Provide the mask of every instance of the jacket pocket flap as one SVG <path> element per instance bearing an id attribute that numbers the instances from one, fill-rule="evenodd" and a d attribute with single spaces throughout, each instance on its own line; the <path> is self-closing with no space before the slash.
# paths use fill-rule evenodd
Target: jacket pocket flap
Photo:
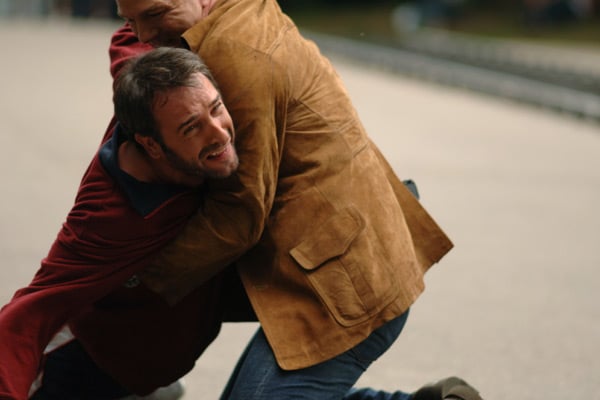
<path id="1" fill-rule="evenodd" d="M 352 242 L 364 228 L 365 224 L 363 219 L 357 210 L 352 207 L 348 207 L 335 214 L 314 230 L 311 236 L 292 249 L 290 250 L 290 254 L 304 269 L 309 270 L 315 269 L 331 258 L 344 254 L 347 250 Z"/>

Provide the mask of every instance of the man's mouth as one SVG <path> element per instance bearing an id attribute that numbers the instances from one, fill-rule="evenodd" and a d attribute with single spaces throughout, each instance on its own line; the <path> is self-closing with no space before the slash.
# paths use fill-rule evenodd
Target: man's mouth
<path id="1" fill-rule="evenodd" d="M 227 143 L 227 144 L 212 151 L 208 153 L 206 158 L 210 160 L 213 160 L 218 159 L 224 156 L 227 152 L 229 148 L 229 143 Z"/>

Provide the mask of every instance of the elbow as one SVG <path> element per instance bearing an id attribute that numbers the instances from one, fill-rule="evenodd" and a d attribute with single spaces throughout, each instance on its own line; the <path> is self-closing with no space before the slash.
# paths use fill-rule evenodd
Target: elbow
<path id="1" fill-rule="evenodd" d="M 242 233 L 238 237 L 238 244 L 242 253 L 246 252 L 257 244 L 260 240 L 263 234 L 265 226 L 265 218 L 250 218 L 246 224 L 246 229 L 242 229 L 237 232 Z"/>

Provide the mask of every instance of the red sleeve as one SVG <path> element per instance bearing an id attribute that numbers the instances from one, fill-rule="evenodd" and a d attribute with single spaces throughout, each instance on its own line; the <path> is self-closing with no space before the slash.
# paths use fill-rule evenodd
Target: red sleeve
<path id="1" fill-rule="evenodd" d="M 0 311 L 0 399 L 27 399 L 30 388 L 41 367 L 45 348 L 55 334 L 73 317 L 85 310 L 94 302 L 116 288 L 139 269 L 139 265 L 133 264 L 119 270 L 98 266 L 66 267 L 59 262 L 70 256 L 70 251 L 57 240 L 48 257 L 42 262 L 42 266 L 29 286 L 18 291 L 10 302 Z"/>
<path id="2" fill-rule="evenodd" d="M 141 43 L 133 32 L 128 24 L 126 24 L 118 29 L 112 36 L 109 50 L 110 62 L 110 71 L 113 78 L 115 78 L 129 59 L 146 52 L 152 49 L 152 46 L 147 44 Z"/>
<path id="3" fill-rule="evenodd" d="M 184 192 L 169 199 L 145 217 L 137 214 L 96 157 L 90 165 L 82 182 L 74 205 L 47 256 L 30 284 L 26 287 L 17 291 L 10 302 L 0 310 L 0 399 L 26 399 L 31 385 L 39 371 L 45 348 L 52 338 L 66 323 L 88 311 L 93 304 L 120 286 L 147 265 L 157 251 L 176 235 L 198 206 L 199 197 L 193 192 Z"/>
<path id="4" fill-rule="evenodd" d="M 112 223 L 118 227 L 119 211 L 128 209 L 124 207 L 115 207 L 116 216 L 103 212 L 101 202 L 116 204 L 120 197 L 110 196 L 115 190 L 96 157 L 88 169 L 79 190 L 76 202 L 57 238 L 32 281 L 28 286 L 17 291 L 10 302 L 0 310 L 0 399 L 27 399 L 29 390 L 39 371 L 45 348 L 52 338 L 70 319 L 84 311 L 94 302 L 105 295 L 126 280 L 144 265 L 119 255 L 127 254 L 128 249 L 112 257 L 125 261 L 120 264 L 101 259 L 101 251 L 96 255 L 84 253 L 86 249 L 118 249 L 118 245 L 113 246 L 100 242 L 100 236 L 95 242 L 85 239 L 92 234 L 102 235 L 107 233 L 100 230 L 102 226 Z"/>
<path id="5" fill-rule="evenodd" d="M 152 46 L 140 42 L 127 23 L 123 26 L 116 31 L 115 31 L 112 37 L 109 49 L 110 65 L 110 72 L 114 80 L 125 65 L 127 61 L 136 56 L 144 53 L 152 49 Z M 116 123 L 114 116 L 110 122 L 106 130 L 101 143 L 103 143 L 111 137 Z"/>

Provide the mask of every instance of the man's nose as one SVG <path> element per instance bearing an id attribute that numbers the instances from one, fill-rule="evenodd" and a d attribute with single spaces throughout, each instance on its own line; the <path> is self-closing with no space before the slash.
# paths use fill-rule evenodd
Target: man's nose
<path id="1" fill-rule="evenodd" d="M 136 33 L 138 37 L 138 40 L 143 43 L 148 43 L 150 42 L 156 37 L 157 33 L 157 29 L 151 25 L 138 23 L 136 27 Z"/>
<path id="2" fill-rule="evenodd" d="M 230 139 L 230 134 L 228 129 L 224 125 L 221 120 L 217 118 L 211 119 L 210 127 L 211 137 L 210 139 L 212 143 L 216 143 L 223 144 L 227 143 Z"/>

